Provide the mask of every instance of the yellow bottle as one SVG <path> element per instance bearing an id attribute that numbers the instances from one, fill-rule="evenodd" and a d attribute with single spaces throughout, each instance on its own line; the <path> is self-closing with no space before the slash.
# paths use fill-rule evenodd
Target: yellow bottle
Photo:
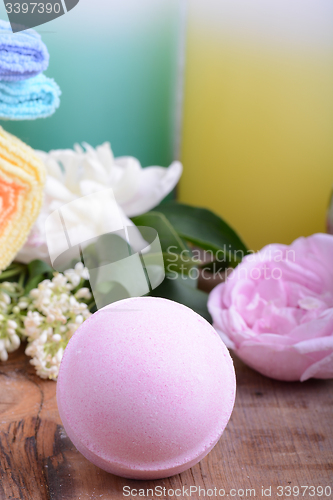
<path id="1" fill-rule="evenodd" d="M 333 2 L 328 0 L 192 0 L 189 4 L 189 16 L 182 152 L 184 171 L 179 190 L 179 201 L 207 207 L 215 211 L 235 228 L 250 248 L 256 250 L 271 242 L 288 243 L 299 236 L 325 231 L 325 216 L 333 181 Z"/>

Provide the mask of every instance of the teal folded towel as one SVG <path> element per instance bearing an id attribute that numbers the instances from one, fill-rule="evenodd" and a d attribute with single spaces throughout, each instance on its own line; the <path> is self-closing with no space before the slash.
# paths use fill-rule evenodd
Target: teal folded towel
<path id="1" fill-rule="evenodd" d="M 5 81 L 17 81 L 33 77 L 47 69 L 49 61 L 49 55 L 47 49 L 40 36 L 35 30 L 29 30 L 22 32 L 13 34 L 10 23 L 0 19 L 0 80 Z"/>
<path id="2" fill-rule="evenodd" d="M 41 74 L 29 79 L 15 82 L 0 82 L 0 119 L 17 120 L 31 120 L 51 116 L 59 106 L 61 92 L 58 86 L 53 79 L 47 78 L 45 75 Z"/>

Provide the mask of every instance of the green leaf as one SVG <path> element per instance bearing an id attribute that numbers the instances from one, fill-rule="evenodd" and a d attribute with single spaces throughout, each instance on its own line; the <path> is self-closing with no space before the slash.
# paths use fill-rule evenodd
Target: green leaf
<path id="1" fill-rule="evenodd" d="M 153 211 L 132 219 L 135 225 L 154 228 L 158 233 L 161 245 L 166 273 L 177 273 L 188 274 L 192 268 L 197 266 L 200 262 L 194 258 L 193 259 L 192 253 L 184 241 L 178 234 L 166 217 L 163 214 Z"/>
<path id="2" fill-rule="evenodd" d="M 209 321 L 209 322 L 213 322 L 207 308 L 208 294 L 187 284 L 187 280 L 180 277 L 174 280 L 166 277 L 164 281 L 154 290 L 148 295 L 166 298 L 185 305 L 189 307 Z"/>
<path id="3" fill-rule="evenodd" d="M 29 279 L 33 278 L 36 276 L 42 275 L 46 273 L 51 273 L 52 276 L 53 272 L 53 271 L 52 267 L 45 262 L 40 260 L 32 260 L 28 265 Z"/>
<path id="4" fill-rule="evenodd" d="M 157 210 L 165 216 L 179 235 L 187 241 L 205 250 L 210 250 L 215 254 L 219 251 L 223 251 L 229 260 L 233 260 L 240 261 L 242 256 L 247 253 L 247 248 L 235 231 L 221 218 L 207 209 L 194 207 L 174 201 L 161 204 Z M 228 256 L 230 249 L 231 259 Z"/>
<path id="5" fill-rule="evenodd" d="M 21 296 L 22 296 L 24 290 L 23 289 L 20 285 L 16 285 L 15 287 L 15 291 L 8 290 L 8 288 L 3 288 L 2 290 L 8 295 L 13 298 L 17 298 Z M 0 291 L 1 289 L 1 282 L 0 284 Z"/>
<path id="6" fill-rule="evenodd" d="M 37 259 L 30 262 L 27 266 L 29 276 L 26 284 L 24 294 L 28 295 L 31 290 L 38 287 L 39 283 L 48 278 L 51 279 L 54 271 L 50 265 L 43 261 Z"/>
<path id="7" fill-rule="evenodd" d="M 43 281 L 45 278 L 43 274 L 39 274 L 41 275 L 34 276 L 33 278 L 30 278 L 25 288 L 24 295 L 26 295 L 27 296 L 31 290 L 38 287 L 39 283 Z"/>
<path id="8" fill-rule="evenodd" d="M 145 214 L 132 218 L 132 220 L 136 226 L 145 226 L 153 228 L 158 232 L 159 237 L 163 253 L 169 253 L 170 249 L 175 252 L 180 253 L 183 251 L 190 253 L 190 251 L 184 241 L 179 236 L 177 232 L 168 219 L 164 214 L 156 211 L 152 211 Z"/>
<path id="9" fill-rule="evenodd" d="M 226 271 L 228 269 L 233 267 L 234 263 L 224 262 L 212 261 L 214 262 L 208 262 L 201 266 L 201 270 L 203 270 L 206 272 L 213 274 L 217 274 L 217 273 Z"/>
<path id="10" fill-rule="evenodd" d="M 24 264 L 14 262 L 4 270 L 0 273 L 0 282 L 7 281 L 15 281 L 19 278 L 13 278 L 16 277 L 22 273 L 24 273 L 26 269 L 26 265 Z"/>
<path id="11" fill-rule="evenodd" d="M 183 254 L 178 254 L 176 252 L 172 253 L 163 253 L 163 256 L 166 274 L 170 274 L 179 273 L 186 275 L 190 273 L 191 269 L 196 268 L 200 262 L 193 258 Z"/>

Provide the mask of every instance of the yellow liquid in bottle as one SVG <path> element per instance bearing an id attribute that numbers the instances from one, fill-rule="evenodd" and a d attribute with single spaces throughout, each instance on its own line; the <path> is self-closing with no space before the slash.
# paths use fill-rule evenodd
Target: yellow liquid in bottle
<path id="1" fill-rule="evenodd" d="M 271 0 L 264 5 L 264 1 L 224 0 L 224 8 L 215 0 L 204 2 L 193 0 L 190 9 L 190 22 L 188 35 L 182 156 L 184 172 L 179 189 L 179 201 L 212 209 L 233 226 L 250 248 L 256 250 L 269 243 L 276 242 L 288 244 L 297 237 L 325 231 L 325 215 L 333 182 L 333 44 L 329 29 L 333 32 L 333 22 L 327 17 L 331 8 L 327 0 L 315 2 L 292 0 Z M 256 7 L 261 16 L 247 20 L 244 8 L 248 9 Z M 292 15 L 295 19 L 297 34 L 293 33 Z M 295 6 L 291 14 L 288 6 Z M 277 20 L 267 18 L 280 15 Z M 318 9 L 314 16 L 311 9 Z M 274 5 L 273 12 L 267 7 Z"/>

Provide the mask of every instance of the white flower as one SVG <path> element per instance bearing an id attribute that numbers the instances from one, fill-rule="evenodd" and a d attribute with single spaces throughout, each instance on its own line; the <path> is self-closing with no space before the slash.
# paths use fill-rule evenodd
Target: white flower
<path id="1" fill-rule="evenodd" d="M 4 362 L 5 360 L 6 362 L 8 358 L 8 354 L 6 350 L 6 349 L 2 349 L 4 350 L 0 350 L 0 360 Z"/>
<path id="2" fill-rule="evenodd" d="M 56 273 L 52 281 L 55 286 L 59 288 L 64 288 L 65 290 L 67 283 L 67 277 L 60 273 Z"/>
<path id="3" fill-rule="evenodd" d="M 89 278 L 89 270 L 85 267 L 84 266 L 82 262 L 78 262 L 75 266 L 75 273 L 79 275 L 83 280 L 88 280 Z"/>
<path id="4" fill-rule="evenodd" d="M 6 293 L 5 292 L 1 292 L 0 295 L 0 301 L 4 303 L 5 305 L 6 306 L 10 304 L 11 302 L 10 296 Z"/>
<path id="5" fill-rule="evenodd" d="M 18 324 L 14 321 L 12 320 L 8 320 L 7 324 L 9 328 L 13 329 L 14 330 L 18 328 Z"/>
<path id="6" fill-rule="evenodd" d="M 83 316 L 81 315 L 77 315 L 75 321 L 78 325 L 82 324 L 84 320 Z"/>
<path id="7" fill-rule="evenodd" d="M 81 288 L 76 292 L 75 297 L 78 299 L 90 299 L 91 297 L 91 293 L 89 289 L 84 287 L 82 288 Z"/>
<path id="8" fill-rule="evenodd" d="M 29 309 L 25 322 L 25 332 L 28 337 L 28 346 L 25 353 L 32 357 L 31 363 L 35 366 L 38 375 L 43 378 L 57 379 L 60 364 L 66 344 L 82 322 L 91 315 L 86 304 L 79 301 L 80 295 L 87 296 L 87 288 L 81 295 L 79 288 L 76 298 L 70 291 L 79 284 L 81 279 L 85 279 L 89 276 L 86 268 L 80 263 L 75 266 L 75 269 L 68 270 L 63 274 L 56 272 L 52 281 L 46 280 L 40 283 L 37 289 L 30 291 L 31 304 L 27 307 L 39 310 L 34 312 Z M 69 279 L 72 284 L 67 284 Z M 47 295 L 47 303 L 44 302 Z"/>
<path id="9" fill-rule="evenodd" d="M 19 336 L 16 334 L 9 336 L 9 341 L 6 348 L 8 352 L 12 352 L 16 350 L 19 347 L 21 342 Z"/>
<path id="10" fill-rule="evenodd" d="M 91 314 L 86 303 L 80 302 L 80 298 L 90 298 L 91 294 L 88 288 L 78 290 L 74 296 L 73 292 L 74 286 L 72 282 L 68 282 L 69 278 L 75 276 L 75 282 L 88 277 L 88 270 L 80 263 L 66 273 L 66 275 L 56 272 L 52 280 L 45 280 L 38 284 L 38 288 L 31 290 L 28 297 L 17 297 L 17 293 L 20 288 L 19 284 L 0 284 L 0 293 L 4 294 L 4 288 L 8 291 L 16 292 L 14 298 L 5 304 L 7 310 L 0 314 L 0 361 L 6 361 L 9 353 L 15 351 L 20 345 L 21 341 L 20 336 L 27 339 L 28 343 L 25 353 L 32 357 L 30 363 L 35 366 L 37 374 L 43 378 L 57 379 L 60 365 L 64 350 L 70 338 L 79 327 Z M 24 304 L 24 308 L 18 307 L 18 304 Z"/>
<path id="11" fill-rule="evenodd" d="M 55 321 L 56 317 L 51 313 L 50 312 L 47 316 L 46 321 L 49 323 L 53 323 Z"/>
<path id="12" fill-rule="evenodd" d="M 104 144 L 95 149 L 85 143 L 83 148 L 77 145 L 74 150 L 56 150 L 49 153 L 37 152 L 47 168 L 47 176 L 45 188 L 45 199 L 43 207 L 26 243 L 19 253 L 16 259 L 22 262 L 27 262 L 38 258 L 49 262 L 49 257 L 45 234 L 45 221 L 50 214 L 64 205 L 78 198 L 90 195 L 108 188 L 112 189 L 125 225 L 133 225 L 128 218 L 145 213 L 160 203 L 163 199 L 176 185 L 182 173 L 182 165 L 178 162 L 174 162 L 167 168 L 155 166 L 142 169 L 138 160 L 132 157 L 126 157 L 114 158 L 109 142 Z M 77 228 L 77 236 L 81 242 L 86 241 L 87 237 L 86 223 L 87 213 L 72 212 L 73 219 Z M 103 224 L 103 219 L 97 212 L 88 214 L 91 222 L 99 226 L 99 234 L 103 234 L 100 229 Z"/>
<path id="13" fill-rule="evenodd" d="M 67 270 L 64 274 L 68 280 L 72 283 L 74 289 L 75 288 L 79 285 L 81 279 L 88 280 L 89 278 L 89 273 L 88 269 L 83 266 L 82 262 L 78 262 L 75 266 L 75 267 L 76 268 Z"/>
<path id="14" fill-rule="evenodd" d="M 39 327 L 38 326 L 42 323 L 43 320 L 43 317 L 37 311 L 31 312 L 33 311 L 28 311 L 27 315 L 24 322 L 25 326 L 26 329 Z"/>

